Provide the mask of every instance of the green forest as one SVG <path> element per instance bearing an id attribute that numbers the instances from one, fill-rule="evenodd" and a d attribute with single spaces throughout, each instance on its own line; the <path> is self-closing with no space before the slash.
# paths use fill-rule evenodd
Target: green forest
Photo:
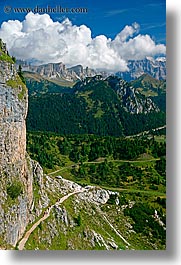
<path id="1" fill-rule="evenodd" d="M 125 138 L 109 137 L 111 136 L 104 137 L 92 135 L 81 135 L 61 136 L 50 133 L 29 132 L 27 136 L 28 152 L 32 158 L 36 160 L 46 169 L 55 169 L 72 165 L 70 172 L 76 182 L 78 181 L 100 185 L 105 185 L 115 187 L 135 186 L 141 189 L 145 188 L 155 190 L 161 189 L 161 190 L 165 191 L 166 179 L 166 162 L 165 157 L 166 149 L 166 145 L 164 141 L 157 141 L 153 135 L 151 138 L 145 137 Z"/>
<path id="2" fill-rule="evenodd" d="M 79 134 L 92 134 L 104 136 L 122 136 L 133 135 L 145 131 L 163 126 L 166 124 L 165 100 L 165 92 L 161 88 L 156 95 L 151 99 L 159 107 L 160 111 L 148 110 L 150 107 L 146 100 L 147 97 L 138 91 L 133 95 L 130 89 L 130 84 L 115 77 L 110 77 L 106 80 L 98 80 L 95 78 L 86 79 L 86 84 L 83 82 L 79 82 L 72 88 L 61 87 L 46 81 L 37 82 L 28 80 L 26 82 L 29 89 L 29 107 L 27 119 L 27 127 L 29 131 L 46 131 L 53 132 L 64 135 Z M 130 113 L 128 106 L 137 105 L 139 101 L 139 107 L 145 109 L 145 111 L 141 113 Z M 120 88 L 119 82 L 121 82 L 123 88 Z M 124 95 L 120 96 L 119 93 L 123 93 L 124 90 Z"/>

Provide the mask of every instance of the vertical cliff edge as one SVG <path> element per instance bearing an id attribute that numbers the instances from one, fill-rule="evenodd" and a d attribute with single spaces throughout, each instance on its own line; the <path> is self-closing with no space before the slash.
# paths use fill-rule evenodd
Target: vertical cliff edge
<path id="1" fill-rule="evenodd" d="M 28 107 L 28 95 L 26 87 L 15 69 L 13 59 L 9 56 L 4 43 L 0 40 L 0 244 L 1 248 L 10 248 L 16 245 L 17 242 L 24 232 L 30 218 L 30 210 L 32 205 L 33 195 L 33 174 L 34 169 L 32 165 L 36 164 L 30 159 L 26 153 L 26 125 L 25 121 Z"/>

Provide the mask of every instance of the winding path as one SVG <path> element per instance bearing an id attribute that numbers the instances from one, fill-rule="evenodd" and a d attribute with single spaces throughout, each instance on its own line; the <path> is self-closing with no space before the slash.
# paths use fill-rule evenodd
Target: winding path
<path id="1" fill-rule="evenodd" d="M 116 160 L 110 159 L 112 160 L 107 160 L 108 164 L 109 162 L 124 163 L 141 163 L 152 162 L 160 160 L 160 158 L 150 158 L 152 159 L 138 160 Z M 53 175 L 57 173 L 66 170 L 64 169 L 72 168 L 72 167 L 80 165 L 80 163 L 76 163 L 75 165 L 75 163 L 69 166 L 63 167 L 62 168 L 52 172 L 48 173 L 48 175 Z M 84 164 L 100 164 L 104 162 L 105 160 L 105 159 L 101 161 L 86 161 L 82 163 Z"/>
<path id="2" fill-rule="evenodd" d="M 72 168 L 74 166 L 78 165 L 78 162 L 77 164 L 73 164 L 62 168 L 52 172 L 48 173 L 48 175 L 52 175 L 59 172 L 66 170 L 64 169 Z"/>
<path id="3" fill-rule="evenodd" d="M 154 129 L 151 129 L 147 131 L 144 131 L 134 135 L 125 136 L 125 138 L 130 138 L 140 136 L 147 134 L 148 134 L 152 131 L 155 131 L 153 132 L 166 128 L 166 125 L 163 126 L 159 127 L 158 127 Z"/>
<path id="4" fill-rule="evenodd" d="M 62 203 L 66 200 L 71 196 L 75 194 L 80 193 L 85 191 L 85 189 L 81 188 L 83 189 L 75 190 L 74 192 L 70 193 L 59 199 L 56 203 L 52 205 L 48 208 L 46 210 L 44 213 L 43 217 L 40 218 L 36 223 L 32 225 L 32 227 L 28 230 L 20 241 L 18 245 L 18 250 L 23 250 L 26 243 L 28 239 L 31 234 L 37 227 L 41 222 L 47 219 L 50 215 L 50 213 L 52 209 L 55 205 L 57 206 Z"/>

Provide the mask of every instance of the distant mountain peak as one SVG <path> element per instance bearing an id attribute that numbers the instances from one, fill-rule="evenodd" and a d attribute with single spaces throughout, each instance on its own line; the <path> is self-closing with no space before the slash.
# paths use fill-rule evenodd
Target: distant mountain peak
<path id="1" fill-rule="evenodd" d="M 152 57 L 147 57 L 143 60 L 130 60 L 128 61 L 128 65 L 129 71 L 123 72 L 117 72 L 116 75 L 128 81 L 131 81 L 136 79 L 144 74 L 147 74 L 159 80 L 165 80 L 166 78 L 166 58 L 164 57 L 159 57 L 155 59 Z"/>

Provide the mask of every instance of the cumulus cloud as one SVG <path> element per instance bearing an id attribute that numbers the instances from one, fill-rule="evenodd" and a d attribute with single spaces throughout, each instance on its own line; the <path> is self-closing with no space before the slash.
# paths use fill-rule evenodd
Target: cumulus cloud
<path id="1" fill-rule="evenodd" d="M 127 60 L 143 59 L 147 56 L 153 56 L 166 53 L 166 46 L 162 44 L 157 45 L 151 38 L 149 35 L 139 35 L 139 26 L 136 22 L 130 26 L 126 25 L 119 34 L 112 40 L 103 35 L 92 38 L 90 28 L 84 25 L 79 26 L 73 25 L 67 17 L 63 22 L 54 22 L 48 14 L 38 14 L 28 13 L 23 22 L 16 20 L 10 20 L 7 22 L 3 22 L 0 29 L 0 36 L 7 45 L 9 52 L 18 59 L 29 60 L 34 60 L 40 63 L 62 62 L 69 66 L 81 64 L 85 67 L 87 66 L 91 68 L 113 71 L 124 71 L 128 70 L 127 64 Z"/>

